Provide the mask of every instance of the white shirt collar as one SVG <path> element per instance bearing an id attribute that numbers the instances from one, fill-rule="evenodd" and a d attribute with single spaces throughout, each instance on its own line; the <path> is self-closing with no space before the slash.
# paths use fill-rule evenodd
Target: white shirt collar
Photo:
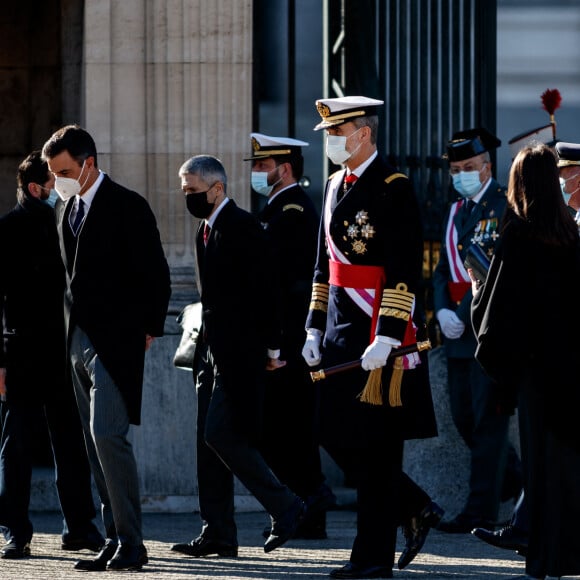
<path id="1" fill-rule="evenodd" d="M 98 189 L 104 178 L 105 174 L 99 169 L 99 174 L 96 180 L 86 192 L 81 196 L 76 196 L 75 204 L 75 208 L 78 208 L 79 201 L 81 197 L 85 205 L 85 213 L 89 210 L 95 195 Z"/>
<path id="2" fill-rule="evenodd" d="M 225 197 L 220 204 L 215 210 L 208 220 L 206 220 L 206 223 L 212 228 L 218 215 L 229 200 L 229 198 Z"/>

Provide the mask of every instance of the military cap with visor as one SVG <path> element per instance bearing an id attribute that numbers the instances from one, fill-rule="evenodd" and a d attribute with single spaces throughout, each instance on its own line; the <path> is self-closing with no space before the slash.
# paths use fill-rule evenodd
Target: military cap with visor
<path id="1" fill-rule="evenodd" d="M 345 123 L 353 121 L 355 118 L 368 116 L 377 115 L 379 106 L 383 105 L 384 101 L 363 96 L 346 96 L 336 98 L 320 99 L 316 101 L 316 108 L 322 119 L 323 120 L 314 127 L 315 131 L 341 125 Z"/>
<path id="2" fill-rule="evenodd" d="M 482 127 L 479 127 L 456 132 L 453 134 L 452 139 L 448 141 L 445 152 L 442 157 L 450 162 L 457 162 L 472 158 L 495 149 L 501 145 L 501 141 L 486 129 Z"/>
<path id="3" fill-rule="evenodd" d="M 246 161 L 264 159 L 271 157 L 292 155 L 297 156 L 301 156 L 302 152 L 301 148 L 310 144 L 307 142 L 291 138 L 283 137 L 276 137 L 254 132 L 250 134 L 252 146 L 252 156 L 244 159 Z"/>
<path id="4" fill-rule="evenodd" d="M 560 141 L 556 143 L 556 150 L 558 157 L 558 167 L 561 168 L 571 166 L 576 166 L 580 165 L 580 144 Z"/>

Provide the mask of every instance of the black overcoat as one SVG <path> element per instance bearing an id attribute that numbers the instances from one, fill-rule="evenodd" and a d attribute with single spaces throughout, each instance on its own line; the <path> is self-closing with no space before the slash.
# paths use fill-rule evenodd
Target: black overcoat
<path id="1" fill-rule="evenodd" d="M 3 322 L 3 340 L 0 346 L 0 367 L 6 368 L 7 401 L 42 404 L 61 396 L 65 387 L 65 348 L 62 300 L 64 288 L 64 270 L 60 254 L 53 208 L 39 200 L 19 194 L 19 204 L 0 219 L 0 318 Z"/>
<path id="2" fill-rule="evenodd" d="M 116 183 L 106 175 L 98 189 L 76 240 L 73 236 L 68 219 L 75 199 L 57 205 L 57 223 L 62 257 L 66 268 L 67 286 L 65 296 L 65 325 L 67 332 L 76 324 L 88 335 L 102 362 L 120 390 L 125 401 L 131 423 L 140 424 L 146 333 L 153 336 L 162 336 L 171 291 L 169 270 L 162 246 L 154 215 L 147 201 L 140 195 Z"/>

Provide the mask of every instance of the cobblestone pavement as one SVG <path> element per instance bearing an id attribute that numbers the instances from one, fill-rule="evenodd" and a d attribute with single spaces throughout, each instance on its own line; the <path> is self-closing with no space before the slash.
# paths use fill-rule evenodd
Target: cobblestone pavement
<path id="1" fill-rule="evenodd" d="M 170 546 L 176 542 L 190 541 L 199 532 L 199 514 L 144 514 L 144 533 L 150 561 L 142 572 L 130 574 L 132 579 L 178 579 L 265 580 L 269 579 L 304 580 L 328 578 L 328 573 L 334 568 L 341 566 L 347 561 L 355 528 L 355 515 L 351 510 L 329 512 L 327 529 L 329 538 L 325 540 L 293 540 L 270 554 L 264 554 L 261 533 L 268 520 L 264 512 L 239 513 L 237 517 L 240 552 L 238 558 L 215 558 L 193 559 L 170 552 Z M 437 578 L 506 580 L 524 575 L 524 559 L 514 553 L 493 548 L 469 535 L 451 535 L 432 530 L 421 553 L 409 567 L 402 571 L 394 570 L 394 578 L 407 579 Z M 91 579 L 100 574 L 76 572 L 72 567 L 79 557 L 93 557 L 90 552 L 65 552 L 60 549 L 61 518 L 57 513 L 38 512 L 31 515 L 36 532 L 31 545 L 32 557 L 21 560 L 0 560 L 0 580 L 78 579 L 87 573 Z M 108 578 L 120 573 L 107 572 L 101 574 Z M 398 549 L 401 550 L 403 539 L 400 535 Z"/>

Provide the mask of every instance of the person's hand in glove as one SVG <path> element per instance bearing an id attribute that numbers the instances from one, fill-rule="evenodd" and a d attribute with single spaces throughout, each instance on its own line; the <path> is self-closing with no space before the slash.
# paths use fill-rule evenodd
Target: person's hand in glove
<path id="1" fill-rule="evenodd" d="M 364 370 L 373 370 L 385 366 L 389 355 L 393 347 L 398 345 L 398 342 L 383 336 L 377 335 L 369 346 L 365 350 L 362 356 L 361 365 Z"/>
<path id="2" fill-rule="evenodd" d="M 465 325 L 452 310 L 443 308 L 437 312 L 437 316 L 442 332 L 447 339 L 457 339 L 462 335 L 465 329 Z"/>
<path id="3" fill-rule="evenodd" d="M 307 329 L 307 336 L 302 351 L 302 355 L 307 364 L 312 367 L 318 365 L 321 361 L 320 345 L 322 336 L 322 333 L 316 329 Z"/>

